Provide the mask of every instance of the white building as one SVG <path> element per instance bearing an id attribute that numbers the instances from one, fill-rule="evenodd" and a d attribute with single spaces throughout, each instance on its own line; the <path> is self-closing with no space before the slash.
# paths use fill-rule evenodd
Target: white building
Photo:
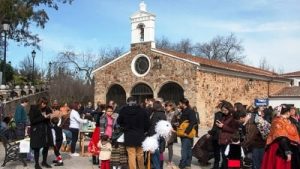
<path id="1" fill-rule="evenodd" d="M 298 72 L 294 72 L 283 74 L 282 76 L 286 78 L 291 79 L 291 86 L 300 86 L 300 71 L 296 71 Z"/>
<path id="2" fill-rule="evenodd" d="M 300 86 L 293 86 L 289 87 L 286 87 L 282 89 L 278 92 L 273 94 L 269 97 L 269 105 L 273 107 L 275 107 L 282 104 L 293 104 L 295 107 L 300 108 Z"/>

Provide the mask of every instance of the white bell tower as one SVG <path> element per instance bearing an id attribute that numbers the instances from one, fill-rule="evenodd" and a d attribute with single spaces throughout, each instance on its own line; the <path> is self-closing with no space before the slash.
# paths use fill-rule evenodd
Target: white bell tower
<path id="1" fill-rule="evenodd" d="M 144 1 L 142 1 L 139 6 L 140 7 L 139 11 L 138 11 L 131 16 L 131 44 L 147 42 L 151 42 L 151 47 L 155 49 L 155 15 L 148 12 L 147 13 L 146 4 L 145 5 Z"/>

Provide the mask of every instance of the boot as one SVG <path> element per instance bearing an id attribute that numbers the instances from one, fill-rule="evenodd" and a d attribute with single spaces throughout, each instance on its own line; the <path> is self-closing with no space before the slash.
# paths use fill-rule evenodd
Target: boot
<path id="1" fill-rule="evenodd" d="M 93 165 L 96 165 L 96 156 L 93 155 L 92 158 Z"/>
<path id="2" fill-rule="evenodd" d="M 35 169 L 42 169 L 40 165 L 39 164 L 35 164 Z"/>
<path id="3" fill-rule="evenodd" d="M 99 159 L 96 155 L 96 165 L 99 165 Z"/>

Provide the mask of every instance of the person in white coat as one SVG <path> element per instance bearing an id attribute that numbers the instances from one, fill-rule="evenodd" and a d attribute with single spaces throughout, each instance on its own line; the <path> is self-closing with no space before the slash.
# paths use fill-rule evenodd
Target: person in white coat
<path id="1" fill-rule="evenodd" d="M 79 154 L 77 153 L 75 153 L 76 144 L 78 140 L 78 138 L 80 126 L 81 123 L 87 123 L 88 121 L 89 120 L 80 118 L 80 116 L 78 112 L 79 108 L 79 102 L 74 102 L 71 108 L 72 109 L 70 115 L 70 123 L 69 130 L 70 130 L 72 134 L 71 151 L 71 156 L 79 156 Z"/>

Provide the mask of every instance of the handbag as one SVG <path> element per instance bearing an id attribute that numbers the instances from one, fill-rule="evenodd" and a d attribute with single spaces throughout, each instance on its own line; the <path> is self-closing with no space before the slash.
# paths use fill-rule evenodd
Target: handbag
<path id="1" fill-rule="evenodd" d="M 194 138 L 196 135 L 196 131 L 194 127 L 193 125 L 193 127 L 189 134 L 185 135 L 187 134 L 185 132 L 189 125 L 189 124 L 188 120 L 184 120 L 186 121 L 183 121 L 177 129 L 177 133 L 176 131 L 178 137 L 183 137 Z"/>
<path id="2" fill-rule="evenodd" d="M 118 127 L 115 128 L 112 134 L 112 141 L 116 141 L 124 134 L 123 129 L 124 128 L 122 128 L 118 126 Z"/>

